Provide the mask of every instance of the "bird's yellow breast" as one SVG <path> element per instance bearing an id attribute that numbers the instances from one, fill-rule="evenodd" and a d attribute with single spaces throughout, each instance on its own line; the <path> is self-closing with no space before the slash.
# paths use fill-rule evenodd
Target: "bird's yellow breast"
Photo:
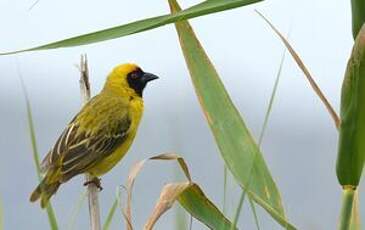
<path id="1" fill-rule="evenodd" d="M 126 138 L 121 145 L 114 150 L 109 156 L 102 160 L 87 171 L 94 176 L 100 176 L 104 174 L 114 167 L 118 162 L 122 159 L 129 149 L 135 137 L 143 112 L 143 103 L 142 99 L 138 97 L 134 97 L 134 98 L 130 100 L 129 107 L 129 115 L 131 119 L 131 124 Z"/>

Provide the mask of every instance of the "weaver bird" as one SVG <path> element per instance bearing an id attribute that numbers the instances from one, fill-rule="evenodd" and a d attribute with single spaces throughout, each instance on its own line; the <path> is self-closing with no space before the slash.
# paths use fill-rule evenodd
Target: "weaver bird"
<path id="1" fill-rule="evenodd" d="M 34 202 L 40 199 L 41 207 L 44 208 L 53 194 L 58 190 L 59 186 L 78 174 L 89 173 L 97 180 L 91 182 L 100 183 L 98 177 L 104 174 L 114 167 L 122 158 L 126 153 L 130 147 L 136 134 L 137 129 L 143 112 L 143 101 L 142 97 L 143 91 L 147 83 L 158 78 L 157 76 L 145 72 L 135 64 L 123 64 L 114 68 L 107 78 L 105 85 L 101 92 L 90 100 L 72 120 L 67 126 L 53 147 L 46 156 L 42 162 L 41 167 L 45 175 L 43 179 L 31 195 L 30 201 Z"/>

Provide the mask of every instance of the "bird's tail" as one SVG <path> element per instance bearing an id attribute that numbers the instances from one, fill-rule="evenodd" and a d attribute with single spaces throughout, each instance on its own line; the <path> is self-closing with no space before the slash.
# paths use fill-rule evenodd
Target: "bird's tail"
<path id="1" fill-rule="evenodd" d="M 48 177 L 46 176 L 37 187 L 33 192 L 30 197 L 30 201 L 33 202 L 38 201 L 36 200 L 41 199 L 40 203 L 42 208 L 45 208 L 47 205 L 51 197 L 58 189 L 61 183 L 58 181 L 48 182 L 50 181 Z"/>

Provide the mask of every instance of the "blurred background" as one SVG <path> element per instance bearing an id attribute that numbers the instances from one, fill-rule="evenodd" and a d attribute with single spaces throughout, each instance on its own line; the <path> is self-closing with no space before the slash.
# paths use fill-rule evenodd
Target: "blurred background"
<path id="1" fill-rule="evenodd" d="M 1 155 L 0 168 L 0 196 L 4 209 L 5 229 L 49 229 L 46 213 L 39 206 L 28 201 L 30 193 L 38 183 L 33 161 L 24 100 L 20 85 L 19 74 L 23 77 L 28 91 L 32 107 L 39 150 L 42 158 L 49 150 L 64 127 L 80 108 L 79 73 L 75 65 L 79 63 L 80 54 L 86 53 L 89 59 L 92 93 L 96 94 L 102 87 L 106 76 L 115 65 L 126 62 L 136 62 L 145 70 L 159 75 L 161 79 L 148 86 L 145 92 L 145 113 L 137 136 L 133 146 L 122 162 L 102 179 L 104 189 L 99 196 L 104 220 L 114 199 L 117 187 L 125 183 L 128 171 L 134 162 L 159 153 L 176 152 L 182 155 L 188 163 L 194 180 L 199 183 L 209 198 L 221 209 L 223 200 L 223 162 L 196 98 L 173 25 L 169 25 L 154 30 L 114 40 L 81 47 L 28 53 L 9 56 L 0 56 L 0 125 L 2 132 L 0 136 Z M 340 89 L 345 68 L 352 46 L 350 1 L 316 0 L 268 0 L 254 5 L 190 20 L 199 38 L 218 71 L 228 91 L 254 136 L 258 138 L 284 48 L 282 44 L 253 9 L 261 10 L 286 35 L 290 29 L 290 40 L 337 111 L 339 107 Z M 335 229 L 339 212 L 341 191 L 335 175 L 335 164 L 337 152 L 337 132 L 329 115 L 290 56 L 287 55 L 268 127 L 263 141 L 262 152 L 281 193 L 289 220 L 300 229 Z M 56 1 L 42 0 L 30 11 L 33 0 L 0 0 L 1 52 L 25 48 L 169 12 L 167 1 L 100 1 L 72 0 Z M 136 229 L 141 229 L 152 209 L 163 185 L 177 179 L 176 163 L 152 162 L 145 167 L 136 182 L 133 203 L 133 213 Z M 83 190 L 83 177 L 79 176 L 63 186 L 52 200 L 61 229 L 66 229 L 74 206 Z M 231 176 L 228 187 L 228 217 L 232 218 L 241 192 Z M 267 213 L 258 207 L 261 229 L 282 229 Z M 245 202 L 239 226 L 244 229 L 255 229 L 251 211 Z M 175 229 L 175 212 L 170 210 L 157 224 L 156 229 Z M 87 229 L 89 225 L 87 204 L 85 201 L 74 229 Z M 118 210 L 112 224 L 112 229 L 124 229 L 124 223 Z M 185 8 L 200 1 L 180 0 L 180 4 Z M 192 229 L 207 229 L 194 220 Z M 360 200 L 361 209 L 365 205 L 364 201 Z"/>

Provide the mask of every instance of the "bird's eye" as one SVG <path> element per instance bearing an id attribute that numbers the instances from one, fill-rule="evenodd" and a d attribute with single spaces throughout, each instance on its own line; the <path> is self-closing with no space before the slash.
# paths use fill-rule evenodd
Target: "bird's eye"
<path id="1" fill-rule="evenodd" d="M 136 72 L 132 72 L 130 76 L 131 76 L 132 79 L 137 79 L 138 77 L 138 73 Z"/>

